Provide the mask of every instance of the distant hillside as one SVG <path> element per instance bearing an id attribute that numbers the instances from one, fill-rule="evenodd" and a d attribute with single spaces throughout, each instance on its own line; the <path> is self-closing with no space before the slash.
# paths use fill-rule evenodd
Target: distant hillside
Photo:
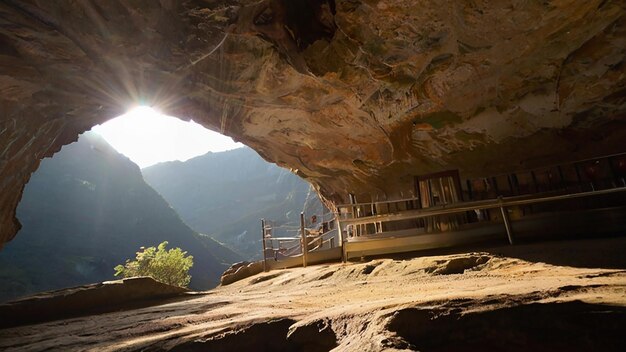
<path id="1" fill-rule="evenodd" d="M 265 161 L 251 148 L 241 148 L 224 152 L 210 153 L 182 162 L 177 161 L 158 164 L 141 170 L 145 180 L 171 204 L 190 227 L 202 233 L 207 233 L 250 259 L 259 257 L 261 252 L 260 218 L 264 218 L 283 223 L 298 224 L 300 212 L 305 208 L 308 215 L 321 214 L 321 205 L 314 191 L 310 193 L 308 183 L 286 170 Z"/>
<path id="2" fill-rule="evenodd" d="M 183 223 L 177 214 L 158 193 L 145 183 L 138 167 L 124 156 L 118 153 L 98 135 L 88 133 L 80 137 L 78 142 L 65 147 L 51 159 L 45 159 L 27 186 L 18 210 L 18 217 L 24 226 L 17 236 L 0 253 L 0 300 L 11 298 L 29 293 L 112 279 L 115 265 L 123 263 L 126 258 L 133 258 L 140 246 L 153 246 L 165 240 L 169 241 L 169 247 L 180 247 L 194 256 L 191 287 L 198 289 L 207 289 L 216 285 L 222 272 L 230 263 L 240 260 L 239 256 L 207 236 L 199 235 Z"/>

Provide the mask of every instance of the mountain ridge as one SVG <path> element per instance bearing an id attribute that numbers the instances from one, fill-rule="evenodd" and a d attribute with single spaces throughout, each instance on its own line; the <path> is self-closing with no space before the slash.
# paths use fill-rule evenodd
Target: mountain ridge
<path id="1" fill-rule="evenodd" d="M 191 287 L 197 290 L 207 289 L 218 284 L 221 273 L 233 262 L 241 260 L 240 256 L 208 236 L 199 234 L 187 226 L 163 197 L 145 182 L 138 166 L 115 150 L 101 137 L 91 132 L 81 136 L 79 141 L 65 147 L 52 158 L 44 160 L 26 188 L 18 212 L 23 225 L 20 235 L 0 252 L 0 287 L 0 299 L 14 298 L 28 293 L 113 279 L 114 266 L 134 257 L 139 247 L 155 246 L 166 239 L 171 247 L 180 247 L 194 257 Z"/>
<path id="2" fill-rule="evenodd" d="M 171 204 L 190 227 L 199 232 L 209 234 L 221 242 L 250 259 L 259 259 L 261 251 L 260 218 L 266 218 L 280 224 L 299 225 L 299 217 L 293 214 L 305 210 L 313 214 L 320 214 L 323 208 L 315 192 L 309 189 L 310 185 L 289 171 L 267 162 L 252 149 L 245 147 L 228 151 L 205 154 L 182 162 L 165 162 L 141 169 L 144 179 Z"/>

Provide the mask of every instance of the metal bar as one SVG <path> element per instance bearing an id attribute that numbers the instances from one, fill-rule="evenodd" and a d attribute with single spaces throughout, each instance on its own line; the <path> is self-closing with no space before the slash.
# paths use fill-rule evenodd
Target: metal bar
<path id="1" fill-rule="evenodd" d="M 503 204 L 502 197 L 500 197 L 500 204 L 501 202 L 500 210 L 502 215 L 503 221 L 507 235 L 509 243 L 512 245 L 514 244 L 513 239 L 511 226 L 507 210 L 502 204 Z"/>
<path id="2" fill-rule="evenodd" d="M 408 201 L 415 201 L 419 199 L 420 198 L 407 198 L 403 199 L 396 200 L 382 201 L 378 201 L 374 202 L 362 203 L 346 204 L 340 204 L 336 205 L 337 208 L 344 207 L 361 206 L 365 206 L 373 204 L 381 204 L 394 203 Z"/>
<path id="3" fill-rule="evenodd" d="M 497 195 L 500 195 L 500 191 L 497 182 L 497 178 L 492 176 L 491 181 L 493 183 L 493 187 Z"/>
<path id="4" fill-rule="evenodd" d="M 531 171 L 531 176 L 535 190 L 538 194 L 539 191 L 540 193 L 539 186 L 536 175 L 534 171 Z"/>
<path id="5" fill-rule="evenodd" d="M 513 183 L 511 179 L 511 174 L 507 175 L 507 181 L 509 188 L 511 194 L 515 194 L 517 193 L 514 188 L 513 185 Z"/>
<path id="6" fill-rule="evenodd" d="M 515 189 L 515 194 L 517 195 L 521 195 L 521 193 L 522 193 L 520 188 L 519 179 L 517 173 L 512 173 L 511 176 Z"/>
<path id="7" fill-rule="evenodd" d="M 301 246 L 299 242 L 297 245 L 290 248 L 284 249 L 286 250 L 282 252 L 286 256 L 292 257 L 290 256 L 295 256 L 296 252 L 297 249 L 301 249 Z"/>
<path id="8" fill-rule="evenodd" d="M 305 225 L 304 212 L 301 212 L 300 217 L 301 228 L 302 252 L 303 267 L 306 268 L 307 264 L 308 243 L 306 234 L 305 229 Z"/>
<path id="9" fill-rule="evenodd" d="M 497 208 L 498 204 L 492 200 L 488 201 L 476 202 L 470 203 L 473 205 L 455 206 L 452 207 L 444 205 L 431 208 L 427 210 L 418 210 L 399 213 L 387 214 L 361 218 L 342 220 L 342 223 L 349 225 L 356 225 L 366 223 L 370 223 L 378 221 L 393 221 L 406 220 L 416 218 L 423 218 L 431 216 L 450 214 L 458 212 L 474 210 L 475 209 L 480 209 Z"/>
<path id="10" fill-rule="evenodd" d="M 265 219 L 261 219 L 262 231 L 262 237 L 263 257 L 263 271 L 265 272 L 269 271 L 267 269 L 266 250 L 265 233 Z"/>
<path id="11" fill-rule="evenodd" d="M 502 204 L 498 199 L 492 200 L 463 203 L 456 203 L 459 205 L 444 205 L 431 208 L 427 210 L 421 210 L 407 211 L 402 213 L 386 214 L 353 219 L 348 219 L 342 220 L 342 223 L 348 225 L 355 225 L 371 223 L 379 221 L 395 221 L 429 217 L 431 216 L 451 214 L 479 209 L 493 209 L 502 206 L 508 207 L 512 206 L 533 204 L 536 203 L 571 199 L 622 192 L 626 191 L 626 187 L 621 187 L 617 188 L 592 191 L 561 195 L 538 198 L 518 197 L 513 197 L 503 198 Z"/>

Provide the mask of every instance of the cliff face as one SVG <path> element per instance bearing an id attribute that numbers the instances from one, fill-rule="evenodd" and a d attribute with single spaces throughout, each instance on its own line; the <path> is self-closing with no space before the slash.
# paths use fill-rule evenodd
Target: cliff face
<path id="1" fill-rule="evenodd" d="M 66 146 L 51 159 L 46 159 L 30 180 L 18 209 L 18 215 L 23 225 L 16 239 L 7 244 L 0 253 L 0 302 L 32 293 L 114 279 L 114 266 L 134 258 L 139 247 L 156 246 L 163 241 L 169 241 L 168 248 L 180 247 L 194 257 L 194 265 L 189 272 L 192 276 L 190 287 L 199 291 L 217 286 L 221 274 L 229 265 L 242 259 L 239 255 L 207 236 L 200 235 L 187 226 L 165 200 L 144 181 L 138 166 L 116 151 L 96 134 L 86 133 L 75 143 Z"/>
<path id="2" fill-rule="evenodd" d="M 624 117 L 626 106 L 625 88 L 626 22 L 624 1 L 603 0 L 503 1 L 313 0 L 232 0 L 55 2 L 33 1 L 3 1 L 0 12 L 0 239 L 7 242 L 20 226 L 13 216 L 24 185 L 43 157 L 49 156 L 92 126 L 120 114 L 133 104 L 152 104 L 167 113 L 195 121 L 247 144 L 268 160 L 288 168 L 314 185 L 326 199 L 344 202 L 347 192 L 381 198 L 391 198 L 412 193 L 412 175 L 454 168 L 467 175 L 480 175 L 621 151 L 626 132 Z"/>

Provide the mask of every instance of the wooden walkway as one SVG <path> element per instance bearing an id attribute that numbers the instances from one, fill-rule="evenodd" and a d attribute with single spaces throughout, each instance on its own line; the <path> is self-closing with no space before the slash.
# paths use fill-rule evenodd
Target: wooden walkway
<path id="1" fill-rule="evenodd" d="M 524 228 L 526 237 L 533 226 L 540 233 L 539 223 L 545 225 L 558 218 L 558 211 L 547 215 L 523 217 L 512 222 L 509 215 L 511 208 L 520 206 L 563 201 L 580 198 L 596 197 L 626 192 L 626 186 L 602 190 L 549 196 L 525 196 L 473 202 L 465 202 L 422 209 L 350 218 L 338 217 L 339 227 L 343 229 L 358 226 L 391 223 L 401 221 L 434 218 L 444 215 L 456 215 L 471 211 L 497 209 L 501 215 L 499 221 L 488 221 L 463 225 L 455 230 L 429 233 L 424 227 L 416 227 L 400 230 L 384 231 L 347 237 L 343 243 L 343 260 L 361 256 L 403 252 L 473 243 L 505 236 L 510 244 L 514 243 L 515 234 L 513 224 L 516 223 L 515 228 Z M 586 224 L 599 222 L 603 218 L 602 211 L 610 212 L 616 216 L 626 216 L 626 211 L 621 206 L 614 209 L 597 211 L 583 210 L 562 214 L 569 214 L 569 223 L 561 224 L 572 232 L 570 224 L 576 222 L 581 229 Z M 614 227 L 607 225 L 607 230 L 617 231 L 626 229 L 625 223 L 613 221 Z M 355 206 L 350 204 L 338 205 L 338 208 L 346 208 Z M 383 226 L 371 226 L 378 229 Z"/>
<path id="2" fill-rule="evenodd" d="M 552 234 L 564 232 L 574 233 L 585 231 L 592 233 L 624 232 L 626 228 L 626 190 L 626 153 L 494 176 L 461 181 L 458 171 L 452 170 L 416 177 L 416 197 L 389 201 L 357 202 L 355 196 L 350 194 L 350 204 L 338 204 L 333 219 L 324 222 L 323 231 L 306 228 L 304 212 L 300 217 L 300 226 L 292 226 L 288 236 L 275 233 L 273 228 L 262 221 L 264 270 L 348 259 L 363 256 L 378 255 L 460 245 L 496 239 L 505 239 L 512 245 L 520 236 L 545 235 L 544 229 L 549 228 Z"/>

